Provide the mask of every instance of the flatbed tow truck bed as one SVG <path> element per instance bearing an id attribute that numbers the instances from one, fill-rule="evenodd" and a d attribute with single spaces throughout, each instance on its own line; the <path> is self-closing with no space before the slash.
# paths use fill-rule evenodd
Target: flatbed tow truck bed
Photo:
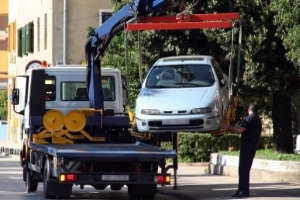
<path id="1" fill-rule="evenodd" d="M 142 161 L 156 161 L 160 159 L 167 158 L 176 158 L 176 150 L 168 150 L 158 147 L 139 142 L 134 143 L 130 144 L 38 144 L 30 142 L 29 146 L 32 150 L 36 150 L 56 157 L 61 157 L 79 159 L 99 159 L 109 161 L 109 160 L 118 161 L 124 160 L 129 161 L 129 160 Z"/>

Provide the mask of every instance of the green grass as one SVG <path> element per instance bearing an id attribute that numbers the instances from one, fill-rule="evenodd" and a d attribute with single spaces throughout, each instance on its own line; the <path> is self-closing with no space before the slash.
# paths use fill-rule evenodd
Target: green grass
<path id="1" fill-rule="evenodd" d="M 288 154 L 282 153 L 274 152 L 270 149 L 266 149 L 264 150 L 258 150 L 257 149 L 255 158 L 265 159 L 270 160 L 290 161 L 299 161 L 300 163 L 300 154 L 295 154 L 297 153 L 292 154 Z M 220 151 L 219 153 L 223 155 L 232 155 L 239 156 L 239 151 L 231 151 L 233 152 L 225 151 Z"/>

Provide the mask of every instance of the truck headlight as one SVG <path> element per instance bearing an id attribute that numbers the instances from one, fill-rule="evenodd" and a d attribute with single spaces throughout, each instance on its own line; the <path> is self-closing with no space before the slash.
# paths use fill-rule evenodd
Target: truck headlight
<path id="1" fill-rule="evenodd" d="M 206 107 L 202 108 L 195 108 L 191 110 L 191 114 L 199 114 L 212 112 L 212 108 L 210 107 Z"/>
<path id="2" fill-rule="evenodd" d="M 142 109 L 141 112 L 141 114 L 150 115 L 159 115 L 160 114 L 159 110 L 155 109 Z"/>

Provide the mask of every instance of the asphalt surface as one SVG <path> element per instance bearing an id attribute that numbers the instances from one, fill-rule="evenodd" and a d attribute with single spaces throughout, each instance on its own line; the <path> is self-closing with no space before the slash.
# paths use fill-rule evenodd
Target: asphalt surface
<path id="1" fill-rule="evenodd" d="M 159 186 L 158 193 L 162 193 L 175 198 L 173 199 L 194 200 L 211 200 L 234 199 L 239 199 L 237 198 L 232 198 L 231 195 L 236 192 L 238 178 L 234 177 L 208 174 L 208 163 L 195 163 L 189 164 L 179 163 L 179 167 L 177 171 L 177 178 L 175 183 L 175 171 L 171 168 L 168 172 L 172 174 L 172 185 L 168 186 Z M 270 180 L 255 180 L 252 178 L 250 182 L 250 196 L 246 199 L 252 200 L 256 199 L 257 200 L 291 200 L 300 199 L 300 184 L 291 182 L 277 182 Z M 4 145 L 6 149 L 15 149 L 20 147 L 20 144 L 12 144 L 0 141 L 0 150 Z M 3 153 L 3 151 L 0 156 L 1 159 L 6 158 L 19 160 L 19 156 L 16 154 Z M 17 152 L 16 150 L 11 152 Z"/>

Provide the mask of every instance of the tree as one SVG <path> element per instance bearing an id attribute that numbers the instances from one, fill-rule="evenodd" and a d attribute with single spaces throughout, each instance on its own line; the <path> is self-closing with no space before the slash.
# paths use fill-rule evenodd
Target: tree
<path id="1" fill-rule="evenodd" d="M 293 145 L 291 126 L 291 120 L 290 99 L 288 97 L 293 90 L 290 86 L 290 78 L 296 72 L 291 62 L 285 59 L 284 55 L 286 51 L 281 40 L 276 35 L 276 27 L 273 22 L 273 18 L 276 13 L 270 9 L 270 1 L 222 1 L 217 3 L 213 1 L 207 1 L 207 12 L 228 12 L 232 10 L 239 10 L 243 17 L 243 37 L 242 42 L 243 46 L 242 51 L 242 65 L 241 84 L 239 84 L 239 91 L 246 105 L 251 101 L 255 100 L 264 106 L 264 113 L 270 116 L 273 114 L 275 150 L 290 153 Z M 207 31 L 206 34 L 211 40 L 216 40 L 225 51 L 228 37 L 223 31 L 218 32 L 214 31 Z M 277 109 L 283 104 L 287 105 L 285 109 L 285 117 L 281 118 L 275 117 L 284 114 Z"/>
<path id="2" fill-rule="evenodd" d="M 0 90 L 0 116 L 3 120 L 4 117 L 6 120 L 7 116 L 7 103 L 8 99 L 7 92 L 6 90 L 2 90 L 1 92 Z"/>
<path id="3" fill-rule="evenodd" d="M 240 12 L 242 16 L 243 32 L 242 43 L 240 80 L 237 80 L 238 88 L 241 98 L 241 104 L 246 106 L 251 101 L 256 100 L 261 104 L 263 113 L 271 117 L 274 115 L 274 141 L 280 149 L 280 151 L 289 152 L 293 145 L 292 141 L 291 122 L 290 112 L 286 112 L 286 118 L 278 118 L 280 112 L 278 108 L 283 104 L 290 105 L 290 98 L 288 98 L 298 87 L 294 85 L 295 75 L 298 71 L 294 68 L 299 64 L 299 39 L 297 40 L 300 34 L 295 35 L 299 30 L 299 0 L 293 1 L 286 0 L 282 1 L 278 0 L 274 1 L 267 0 L 263 1 L 259 0 L 247 1 L 236 0 L 216 1 L 209 0 L 197 1 L 196 5 L 193 0 L 186 0 L 185 5 L 186 9 L 194 14 L 222 12 Z M 214 56 L 221 64 L 224 71 L 228 71 L 229 61 L 231 53 L 231 34 L 230 30 L 223 30 L 216 29 L 212 30 L 158 31 L 147 31 L 142 33 L 142 57 L 145 69 L 153 63 L 157 58 L 170 55 L 189 54 L 209 54 Z M 114 0 L 117 9 L 129 1 Z M 167 14 L 175 14 L 181 11 L 178 6 Z M 273 22 L 274 16 L 278 22 L 282 21 L 286 24 L 282 26 Z M 289 32 L 288 37 L 278 37 L 278 32 L 283 32 L 282 36 L 287 35 L 287 29 Z M 129 41 L 133 44 L 137 37 L 133 34 Z M 234 33 L 237 34 L 237 24 L 234 28 Z M 234 43 L 235 50 L 237 46 L 237 39 Z M 236 58 L 233 63 L 236 65 Z M 288 105 L 285 109 L 289 109 Z M 272 4 L 273 9 L 270 9 Z"/>
<path id="4" fill-rule="evenodd" d="M 283 44 L 286 50 L 287 51 L 285 55 L 287 59 L 293 63 L 295 67 L 299 69 L 300 65 L 300 56 L 299 58 L 300 52 L 300 12 L 299 8 L 300 4 L 300 0 L 274 0 L 271 5 L 272 5 L 271 9 L 277 13 L 274 17 L 274 23 L 277 27 L 277 34 L 279 38 L 283 41 Z"/>

